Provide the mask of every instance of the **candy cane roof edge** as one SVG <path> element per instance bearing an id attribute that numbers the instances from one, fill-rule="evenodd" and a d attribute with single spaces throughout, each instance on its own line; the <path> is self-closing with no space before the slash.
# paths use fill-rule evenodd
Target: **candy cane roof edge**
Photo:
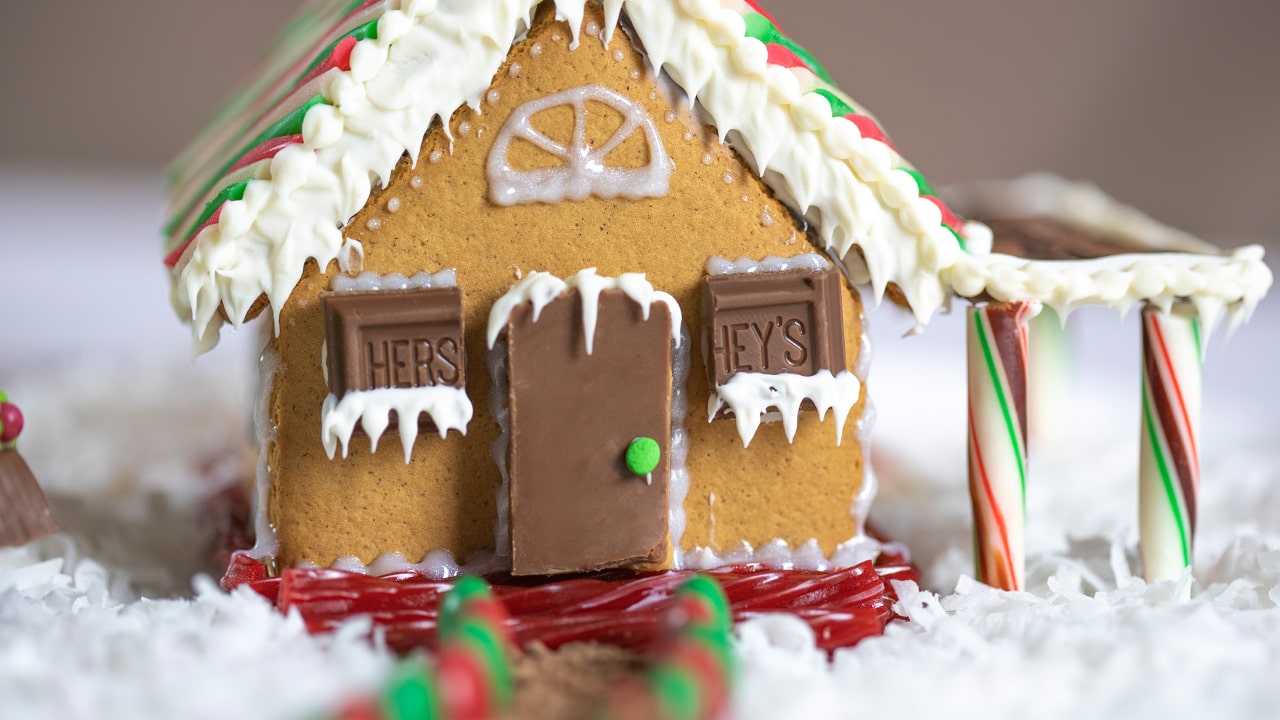
<path id="1" fill-rule="evenodd" d="M 166 263 L 171 269 L 171 302 L 190 326 L 198 353 L 214 346 L 224 317 L 239 326 L 265 296 L 277 318 L 310 258 L 327 267 L 343 246 L 342 226 L 371 198 L 375 179 L 385 184 L 402 155 L 414 156 L 435 119 L 448 119 L 464 102 L 476 106 L 512 46 L 527 30 L 540 0 L 314 0 L 284 30 L 251 80 L 175 163 L 169 175 Z M 1063 274 L 1046 263 L 1022 260 L 1015 273 L 1006 270 L 1007 256 L 990 255 L 990 230 L 952 214 L 922 177 L 887 140 L 872 118 L 834 85 L 817 60 L 783 34 L 754 0 L 603 0 L 606 41 L 623 13 L 650 63 L 675 81 L 787 205 L 810 221 L 829 253 L 845 258 L 851 281 L 870 286 L 878 299 L 890 282 L 898 286 L 921 325 L 954 294 L 1023 294 L 1034 301 L 1127 303 L 1153 285 L 1130 279 L 1120 299 L 1095 287 L 1112 268 L 1065 272 L 1070 285 L 1026 281 L 1026 275 Z M 1251 252 L 1242 262 L 1254 269 L 1250 293 L 1219 292 L 1223 305 L 1245 316 L 1259 297 L 1261 254 Z M 558 18 L 580 29 L 587 0 L 554 0 Z M 1183 281 L 1177 289 L 1167 282 L 1157 295 L 1203 286 Z M 1213 285 L 1229 290 L 1234 279 L 1220 272 Z"/>

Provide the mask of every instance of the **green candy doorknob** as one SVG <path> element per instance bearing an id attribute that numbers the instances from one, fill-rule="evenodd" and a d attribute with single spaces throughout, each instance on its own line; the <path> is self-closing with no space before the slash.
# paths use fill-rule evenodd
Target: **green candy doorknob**
<path id="1" fill-rule="evenodd" d="M 638 437 L 631 442 L 626 452 L 625 458 L 628 469 L 636 475 L 647 476 L 657 468 L 661 455 L 660 445 L 654 439 L 647 437 Z"/>

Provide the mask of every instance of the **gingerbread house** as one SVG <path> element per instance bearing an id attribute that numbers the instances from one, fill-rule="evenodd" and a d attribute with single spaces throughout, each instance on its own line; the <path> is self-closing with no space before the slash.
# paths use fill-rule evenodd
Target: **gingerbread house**
<path id="1" fill-rule="evenodd" d="M 1123 256 L 1101 260 L 1046 260 L 993 253 L 990 229 L 954 215 L 862 109 L 753 0 L 323 0 L 304 8 L 250 82 L 171 170 L 165 263 L 171 270 L 173 304 L 202 352 L 216 344 L 220 328 L 264 315 L 271 331 L 261 359 L 255 557 L 275 563 L 365 568 L 411 564 L 435 575 L 484 568 L 539 575 L 613 567 L 657 569 L 752 559 L 822 566 L 856 560 L 874 481 L 867 466 L 865 328 L 859 287 L 877 300 L 887 292 L 924 323 L 955 297 L 971 298 L 987 321 L 988 361 L 1017 363 L 1017 329 L 1040 305 L 1147 304 L 1168 316 L 1245 316 L 1271 282 L 1258 250 Z M 1018 459 L 1017 422 L 1005 423 Z M 1007 385 L 1019 381 L 1013 370 L 994 373 Z"/>

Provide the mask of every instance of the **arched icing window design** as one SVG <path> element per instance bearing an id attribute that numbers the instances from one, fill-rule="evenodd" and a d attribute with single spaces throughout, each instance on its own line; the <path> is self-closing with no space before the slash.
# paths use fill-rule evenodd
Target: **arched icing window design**
<path id="1" fill-rule="evenodd" d="M 576 87 L 525 103 L 515 109 L 500 130 L 488 157 L 487 168 L 491 200 L 501 206 L 536 202 L 557 203 L 566 200 L 582 200 L 592 195 L 605 199 L 620 197 L 631 199 L 665 196 L 668 192 L 671 165 L 653 121 L 643 107 L 621 93 L 595 84 Z M 595 148 L 587 140 L 588 102 L 601 103 L 622 115 L 622 123 L 611 137 Z M 566 146 L 548 137 L 532 125 L 532 117 L 562 105 L 573 110 L 573 129 L 570 143 Z M 637 132 L 643 132 L 648 148 L 648 162 L 641 168 L 609 167 L 606 158 Z M 527 170 L 512 168 L 508 155 L 514 140 L 526 141 L 556 159 L 559 166 Z"/>

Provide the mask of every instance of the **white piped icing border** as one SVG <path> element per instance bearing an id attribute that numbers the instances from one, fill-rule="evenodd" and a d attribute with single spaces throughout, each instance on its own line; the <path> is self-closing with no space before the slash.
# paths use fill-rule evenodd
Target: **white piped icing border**
<path id="1" fill-rule="evenodd" d="M 850 412 L 860 396 L 861 384 L 858 378 L 847 370 L 834 374 L 825 369 L 809 376 L 789 373 L 771 374 L 748 372 L 735 373 L 725 384 L 717 385 L 708 402 L 708 420 L 712 421 L 720 410 L 727 407 L 733 411 L 739 434 L 745 449 L 758 430 L 762 418 L 772 407 L 779 412 L 788 441 L 793 441 L 798 424 L 801 405 L 805 400 L 811 401 L 817 409 L 820 418 L 824 419 L 828 411 L 834 409 L 836 424 L 836 444 L 841 444 L 844 426 Z"/>
<path id="2" fill-rule="evenodd" d="M 349 390 L 340 399 L 331 393 L 326 396 L 321 412 L 322 440 L 328 458 L 333 459 L 337 445 L 341 442 L 343 459 L 347 457 L 350 439 L 357 421 L 371 440 L 371 452 L 376 452 L 379 439 L 388 427 L 390 411 L 396 411 L 398 418 L 398 427 L 406 465 L 410 462 L 414 443 L 418 435 L 419 414 L 426 413 L 437 427 L 441 438 L 445 438 L 449 429 L 456 430 L 465 435 L 467 426 L 473 414 L 473 408 L 464 388 L 441 386 L 411 388 L 383 388 L 361 391 Z"/>
<path id="3" fill-rule="evenodd" d="M 456 287 L 456 268 L 447 268 L 434 273 L 420 271 L 411 276 L 406 276 L 400 273 L 379 274 L 369 271 L 363 272 L 357 275 L 335 275 L 331 282 L 331 289 L 336 292 L 369 292 L 414 289 L 447 288 Z"/>
<path id="4" fill-rule="evenodd" d="M 1065 320 L 1069 313 L 1082 306 L 1103 305 L 1124 313 L 1136 304 L 1149 302 L 1166 311 L 1176 302 L 1187 299 L 1196 309 L 1208 336 L 1225 310 L 1232 330 L 1247 319 L 1273 283 L 1272 274 L 1263 261 L 1264 249 L 1258 245 L 1245 246 L 1227 253 L 1183 231 L 1165 225 L 1134 208 L 1117 201 L 1091 183 L 1070 181 L 1050 173 L 1036 173 L 1012 180 L 981 182 L 945 188 L 942 193 L 958 212 L 992 218 L 1044 217 L 1160 254 L 1121 254 L 1095 259 L 1058 261 L 1033 260 L 1001 254 L 963 256 L 946 272 L 951 286 L 959 295 L 971 297 L 985 293 L 998 300 L 1031 300 L 1050 306 Z"/>
<path id="5" fill-rule="evenodd" d="M 682 312 L 675 299 L 667 293 L 655 290 L 642 273 L 624 273 L 615 278 L 596 275 L 596 267 L 582 269 L 568 280 L 562 280 L 546 272 L 539 271 L 531 272 L 498 299 L 491 308 L 487 329 L 487 343 L 490 350 L 509 321 L 511 313 L 518 306 L 529 302 L 532 306 L 533 320 L 537 321 L 543 308 L 553 300 L 572 289 L 579 290 L 582 305 L 585 343 L 589 355 L 593 349 L 600 293 L 609 290 L 619 290 L 642 308 L 643 318 L 648 319 L 650 306 L 657 301 L 665 304 L 670 311 L 672 340 L 678 348 L 681 343 Z"/>
<path id="6" fill-rule="evenodd" d="M 998 301 L 1027 300 L 1050 306 L 1064 319 L 1074 310 L 1087 305 L 1103 305 L 1124 313 L 1138 303 L 1149 302 L 1167 311 L 1176 301 L 1187 300 L 1194 306 L 1205 327 L 1207 338 L 1225 309 L 1231 330 L 1247 320 L 1272 283 L 1272 273 L 1262 261 L 1264 251 L 1261 246 L 1244 246 L 1222 256 L 1176 253 L 1117 255 L 1085 260 L 1037 261 L 1001 254 L 966 256 L 944 274 L 959 295 L 973 297 L 986 293 Z"/>
<path id="7" fill-rule="evenodd" d="M 821 272 L 829 269 L 832 265 L 828 259 L 817 253 L 805 253 L 799 255 L 783 258 L 770 255 L 761 260 L 757 260 L 744 256 L 732 261 L 719 256 L 713 257 L 707 261 L 705 269 L 708 274 L 714 276 L 720 275 L 783 272 L 794 270 L 807 270 L 813 272 Z"/>

